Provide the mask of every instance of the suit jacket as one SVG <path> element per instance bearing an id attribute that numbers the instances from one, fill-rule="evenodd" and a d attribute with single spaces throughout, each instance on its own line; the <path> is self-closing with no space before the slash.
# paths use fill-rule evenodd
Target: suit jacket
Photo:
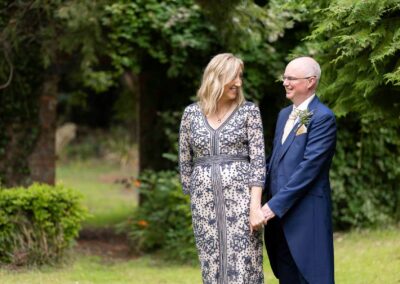
<path id="1" fill-rule="evenodd" d="M 303 277 L 311 284 L 317 284 L 334 283 L 333 238 L 331 215 L 331 190 L 329 180 L 329 171 L 334 153 L 336 142 L 336 125 L 334 113 L 315 97 L 309 104 L 308 110 L 313 112 L 305 133 L 299 132 L 300 122 L 296 123 L 282 146 L 281 141 L 285 124 L 292 110 L 292 106 L 284 108 L 279 114 L 275 134 L 272 156 L 267 168 L 269 175 L 269 199 L 268 204 L 271 209 L 281 221 L 285 237 L 294 260 Z M 274 246 L 273 232 L 268 229 L 268 223 L 266 229 L 266 245 L 273 271 L 276 276 L 276 260 L 271 257 Z"/>

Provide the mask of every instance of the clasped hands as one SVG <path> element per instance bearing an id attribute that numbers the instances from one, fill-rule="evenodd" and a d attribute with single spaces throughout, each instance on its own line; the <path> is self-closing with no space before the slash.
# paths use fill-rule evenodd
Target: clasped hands
<path id="1" fill-rule="evenodd" d="M 251 208 L 250 209 L 250 229 L 251 233 L 254 231 L 261 229 L 263 226 L 267 224 L 267 222 L 275 216 L 274 212 L 270 209 L 267 203 L 263 206 L 255 206 Z"/>

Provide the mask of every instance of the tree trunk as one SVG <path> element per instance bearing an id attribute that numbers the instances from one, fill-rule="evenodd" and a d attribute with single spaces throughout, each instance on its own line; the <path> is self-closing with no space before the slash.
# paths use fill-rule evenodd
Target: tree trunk
<path id="1" fill-rule="evenodd" d="M 56 115 L 57 95 L 59 78 L 58 75 L 47 75 L 44 82 L 42 92 L 39 99 L 39 135 L 33 151 L 28 159 L 31 180 L 34 182 L 40 182 L 54 185 L 55 181 L 55 141 L 56 119 Z"/>

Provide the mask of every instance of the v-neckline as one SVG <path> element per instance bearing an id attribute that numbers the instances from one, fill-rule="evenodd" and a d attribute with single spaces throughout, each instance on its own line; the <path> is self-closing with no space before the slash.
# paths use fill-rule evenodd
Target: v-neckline
<path id="1" fill-rule="evenodd" d="M 208 128 L 212 131 L 215 132 L 221 129 L 222 129 L 223 126 L 227 124 L 227 123 L 233 116 L 237 111 L 239 109 L 240 105 L 238 104 L 228 117 L 223 121 L 221 125 L 216 128 L 213 128 L 210 124 L 207 118 L 203 112 L 201 110 L 200 106 L 198 105 L 200 111 L 207 127 Z"/>

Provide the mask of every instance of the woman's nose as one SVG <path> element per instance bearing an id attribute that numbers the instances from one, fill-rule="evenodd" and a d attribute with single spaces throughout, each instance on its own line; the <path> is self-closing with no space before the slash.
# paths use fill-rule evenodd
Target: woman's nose
<path id="1" fill-rule="evenodd" d="M 235 81 L 235 86 L 240 87 L 241 87 L 242 83 L 242 79 L 241 78 L 237 78 Z"/>

